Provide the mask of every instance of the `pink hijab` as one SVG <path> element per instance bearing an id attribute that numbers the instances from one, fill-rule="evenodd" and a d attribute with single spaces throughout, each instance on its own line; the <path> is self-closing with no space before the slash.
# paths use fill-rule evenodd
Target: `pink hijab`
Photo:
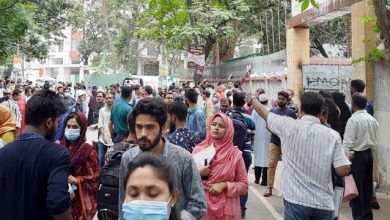
<path id="1" fill-rule="evenodd" d="M 242 153 L 237 147 L 233 145 L 234 129 L 233 122 L 228 116 L 223 113 L 217 112 L 211 118 L 208 127 L 208 131 L 206 139 L 195 147 L 192 153 L 194 154 L 209 146 L 213 144 L 216 150 L 216 154 L 211 162 L 210 169 L 209 178 L 203 181 L 206 191 L 212 184 L 220 182 L 227 181 L 228 176 L 232 175 L 232 171 L 236 170 L 237 163 L 242 157 Z M 213 213 L 213 216 L 224 216 L 224 208 L 226 201 L 226 191 L 225 191 L 218 195 L 214 195 L 206 193 L 207 197 L 208 205 L 208 212 Z M 210 134 L 211 129 L 211 125 L 214 120 L 218 116 L 222 118 L 225 124 L 226 128 L 226 133 L 224 137 L 219 140 L 213 140 Z"/>

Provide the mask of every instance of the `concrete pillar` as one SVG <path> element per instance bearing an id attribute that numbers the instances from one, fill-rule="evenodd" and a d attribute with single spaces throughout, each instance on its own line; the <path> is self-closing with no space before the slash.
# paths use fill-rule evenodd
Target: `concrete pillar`
<path id="1" fill-rule="evenodd" d="M 302 64 L 309 64 L 310 60 L 310 51 L 309 32 L 309 28 L 291 28 L 287 30 L 287 88 L 292 89 L 296 95 L 294 97 L 294 103 L 300 103 L 299 99 L 299 95 L 303 90 Z"/>
<path id="2" fill-rule="evenodd" d="M 367 16 L 375 16 L 374 6 L 372 0 L 364 0 L 359 2 L 352 5 L 351 8 L 352 48 L 352 58 L 354 59 L 363 57 L 368 56 L 368 52 L 376 47 L 376 34 L 370 30 L 370 27 L 375 24 L 375 20 L 374 22 L 363 23 L 361 20 L 362 17 Z M 366 83 L 366 93 L 369 100 L 374 100 L 374 71 L 373 67 L 371 63 L 359 63 L 354 65 L 354 68 L 352 76 L 353 79 L 363 79 Z"/>

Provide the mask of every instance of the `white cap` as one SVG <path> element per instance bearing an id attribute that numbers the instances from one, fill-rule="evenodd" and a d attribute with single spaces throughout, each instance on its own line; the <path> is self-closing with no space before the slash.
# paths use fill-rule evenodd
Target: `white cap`
<path id="1" fill-rule="evenodd" d="M 79 97 L 83 95 L 86 95 L 86 92 L 83 90 L 77 90 L 76 93 L 76 97 Z"/>
<path id="2" fill-rule="evenodd" d="M 262 94 L 259 96 L 259 100 L 260 102 L 264 102 L 268 101 L 268 98 L 264 95 L 266 94 Z"/>

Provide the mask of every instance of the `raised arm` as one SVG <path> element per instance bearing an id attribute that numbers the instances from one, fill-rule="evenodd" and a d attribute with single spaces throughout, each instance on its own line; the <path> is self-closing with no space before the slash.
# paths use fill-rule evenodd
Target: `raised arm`
<path id="1" fill-rule="evenodd" d="M 251 99 L 252 105 L 255 111 L 266 121 L 267 121 L 267 118 L 269 114 L 269 112 L 264 105 L 261 104 L 258 98 L 258 95 L 257 95 Z"/>

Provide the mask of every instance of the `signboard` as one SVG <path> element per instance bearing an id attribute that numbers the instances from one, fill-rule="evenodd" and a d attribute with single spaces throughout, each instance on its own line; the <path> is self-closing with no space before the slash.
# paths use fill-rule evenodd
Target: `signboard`
<path id="1" fill-rule="evenodd" d="M 201 45 L 190 45 L 188 52 L 188 68 L 196 70 L 204 71 L 205 61 L 205 46 Z"/>
<path id="2" fill-rule="evenodd" d="M 310 90 L 311 91 L 325 90 L 332 91 L 339 91 L 349 95 L 349 89 L 352 76 L 353 68 L 352 66 L 327 65 L 326 65 L 302 65 L 303 79 L 303 86 L 306 91 Z"/>

